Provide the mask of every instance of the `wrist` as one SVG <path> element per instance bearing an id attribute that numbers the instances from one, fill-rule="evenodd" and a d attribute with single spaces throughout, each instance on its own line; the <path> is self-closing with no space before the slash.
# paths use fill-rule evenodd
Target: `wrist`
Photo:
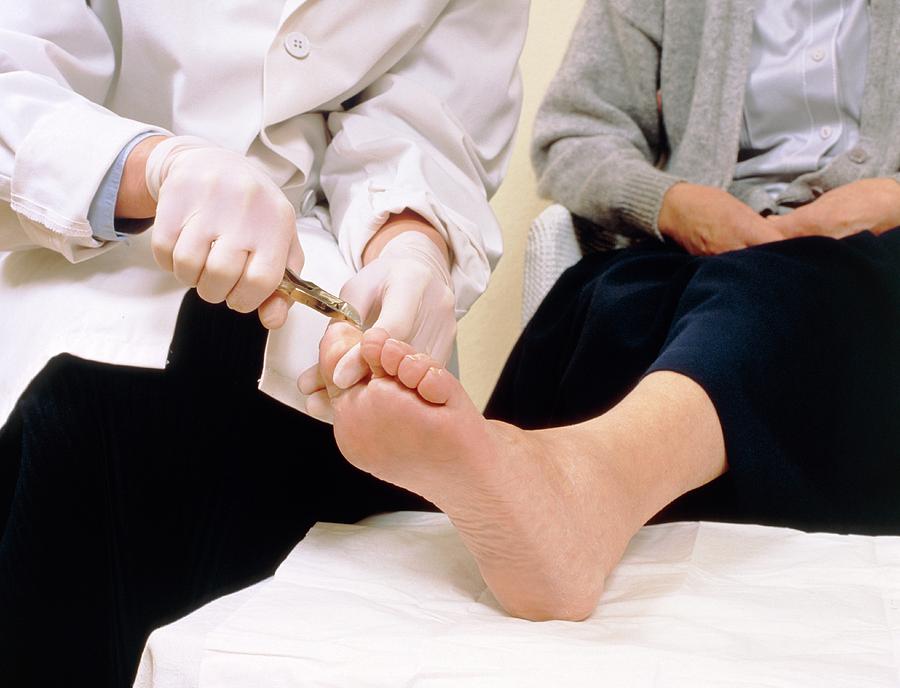
<path id="1" fill-rule="evenodd" d="M 128 156 L 125 163 L 116 201 L 115 217 L 125 219 L 143 219 L 153 217 L 156 211 L 156 203 L 150 194 L 146 186 L 145 175 L 146 162 L 154 148 L 168 137 L 160 135 L 149 137 L 138 143 Z"/>
<path id="2" fill-rule="evenodd" d="M 885 190 L 892 195 L 895 200 L 894 208 L 896 209 L 900 208 L 900 175 L 895 176 L 884 178 L 885 186 Z"/>
<path id="3" fill-rule="evenodd" d="M 424 235 L 435 245 L 442 255 L 447 267 L 450 267 L 450 252 L 447 244 L 443 237 L 433 226 L 417 213 L 410 210 L 405 210 L 401 213 L 391 215 L 385 223 L 379 228 L 366 245 L 362 254 L 362 261 L 364 266 L 379 256 L 387 244 L 396 237 L 407 232 L 414 231 Z"/>
<path id="4" fill-rule="evenodd" d="M 900 175 L 889 177 L 883 179 L 883 188 L 886 196 L 884 216 L 876 225 L 871 228 L 874 233 L 880 233 L 894 228 L 900 226 Z"/>
<path id="5" fill-rule="evenodd" d="M 683 200 L 685 192 L 689 192 L 692 185 L 686 182 L 677 182 L 668 189 L 663 197 L 657 221 L 657 226 L 661 234 L 677 241 L 676 233 L 676 229 L 678 225 L 679 207 Z"/>

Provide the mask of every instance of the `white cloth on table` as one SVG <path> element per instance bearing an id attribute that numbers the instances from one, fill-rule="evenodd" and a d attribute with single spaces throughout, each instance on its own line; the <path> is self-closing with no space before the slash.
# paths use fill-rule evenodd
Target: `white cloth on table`
<path id="1" fill-rule="evenodd" d="M 169 688 L 191 688 L 199 685 L 201 662 L 206 636 L 229 618 L 247 600 L 254 595 L 263 582 L 218 599 L 206 605 L 171 627 L 166 627 L 154 633 L 145 653 L 136 678 L 136 686 L 165 686 Z M 176 633 L 169 630 L 178 628 Z"/>
<path id="2" fill-rule="evenodd" d="M 900 684 L 900 537 L 840 536 L 750 525 L 679 523 L 645 527 L 637 535 L 610 580 L 597 612 L 588 621 L 531 623 L 505 616 L 485 586 L 473 561 L 444 515 L 405 513 L 370 519 L 358 525 L 317 524 L 271 578 L 256 586 L 216 628 L 201 628 L 194 619 L 210 610 L 202 610 L 150 635 L 137 688 L 337 686 L 545 686 L 717 687 L 749 685 L 771 688 L 893 686 Z M 173 649 L 190 645 L 198 650 L 184 661 L 182 676 L 195 676 L 197 682 L 184 683 L 171 672 Z M 147 673 L 147 666 L 169 666 L 167 673 Z M 212 604 L 233 604 L 233 597 Z"/>

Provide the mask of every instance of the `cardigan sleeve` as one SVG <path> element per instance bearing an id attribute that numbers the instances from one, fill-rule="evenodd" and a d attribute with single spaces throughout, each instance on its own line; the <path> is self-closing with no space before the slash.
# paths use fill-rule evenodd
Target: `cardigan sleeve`
<path id="1" fill-rule="evenodd" d="M 564 60 L 549 89 L 536 118 L 532 155 L 541 194 L 560 203 L 579 216 L 611 228 L 622 222 L 660 236 L 657 221 L 664 194 L 680 179 L 655 167 L 665 146 L 657 99 L 663 15 L 662 0 L 587 0 Z"/>

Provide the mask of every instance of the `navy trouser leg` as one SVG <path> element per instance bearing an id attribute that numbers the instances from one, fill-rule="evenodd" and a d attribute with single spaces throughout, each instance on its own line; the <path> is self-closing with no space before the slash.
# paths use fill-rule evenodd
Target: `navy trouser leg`
<path id="1" fill-rule="evenodd" d="M 663 351 L 650 369 L 679 371 L 702 385 L 714 403 L 723 428 L 730 469 L 722 481 L 730 498 L 717 507 L 724 517 L 800 527 L 863 533 L 900 533 L 900 239 L 900 229 L 879 237 L 866 233 L 838 241 L 816 237 L 778 243 L 703 261 L 682 297 Z"/>
<path id="2" fill-rule="evenodd" d="M 528 428 L 575 423 L 606 411 L 632 389 L 643 375 L 656 370 L 674 370 L 693 378 L 709 393 L 722 422 L 730 469 L 724 477 L 676 502 L 662 517 L 738 520 L 852 532 L 900 532 L 900 332 L 900 229 L 878 237 L 865 233 L 839 241 L 821 238 L 797 239 L 707 258 L 690 257 L 674 246 L 641 247 L 584 259 L 563 276 L 542 305 L 517 344 L 488 407 L 488 414 Z"/>
<path id="3" fill-rule="evenodd" d="M 665 340 L 681 294 L 696 269 L 696 260 L 672 245 L 652 244 L 630 249 L 589 255 L 564 273 L 542 303 L 515 346 L 500 377 L 486 410 L 488 416 L 502 419 L 529 430 L 579 422 L 603 413 L 622 399 L 656 358 Z"/>
<path id="4" fill-rule="evenodd" d="M 167 371 L 131 369 L 88 362 L 66 355 L 53 360 L 31 385 L 0 435 L 0 497 L 6 521 L 0 546 L 0 686 L 130 686 L 147 633 L 209 600 L 268 576 L 316 520 L 351 521 L 387 509 L 428 508 L 422 500 L 354 469 L 338 453 L 330 428 L 271 400 L 256 389 L 265 336 L 254 315 L 242 316 L 203 303 L 191 292 L 182 309 Z"/>

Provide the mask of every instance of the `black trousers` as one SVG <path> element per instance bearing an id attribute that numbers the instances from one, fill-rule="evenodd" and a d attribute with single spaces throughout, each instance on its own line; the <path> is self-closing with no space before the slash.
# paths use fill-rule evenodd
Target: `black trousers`
<path id="1" fill-rule="evenodd" d="M 647 246 L 588 256 L 561 277 L 519 339 L 488 406 L 489 415 L 530 429 L 578 422 L 601 414 L 617 403 L 649 372 L 663 369 L 682 373 L 701 385 L 713 401 L 724 431 L 729 470 L 723 477 L 679 500 L 657 518 L 723 520 L 861 533 L 900 533 L 900 227 L 878 237 L 866 232 L 843 240 L 801 238 L 706 258 L 691 257 L 673 245 Z"/>
<path id="2" fill-rule="evenodd" d="M 210 600 L 268 576 L 317 519 L 350 523 L 378 511 L 429 508 L 423 500 L 354 469 L 339 456 L 330 427 L 312 420 L 259 393 L 256 387 L 266 335 L 254 315 L 244 316 L 201 302 L 192 291 L 184 300 L 167 370 L 155 371 L 96 364 L 65 355 L 54 359 L 24 393 L 0 438 L 0 687 L 130 686 L 148 632 Z"/>

